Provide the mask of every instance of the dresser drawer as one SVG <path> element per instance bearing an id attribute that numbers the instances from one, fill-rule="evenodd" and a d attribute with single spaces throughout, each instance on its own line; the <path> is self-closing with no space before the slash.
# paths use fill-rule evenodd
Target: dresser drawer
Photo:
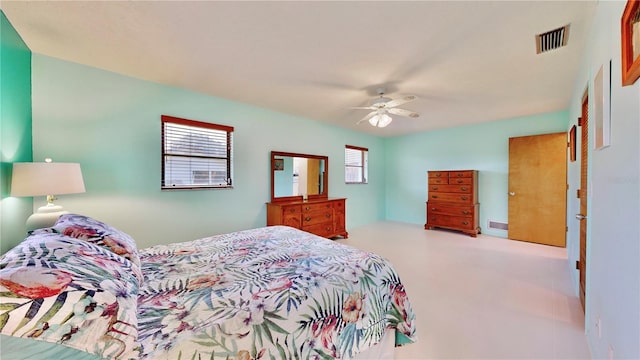
<path id="1" fill-rule="evenodd" d="M 312 225 L 303 225 L 302 230 L 305 231 L 315 234 L 319 236 L 326 237 L 333 234 L 334 232 L 333 222 L 326 222 L 325 223 L 321 223 Z"/>
<path id="2" fill-rule="evenodd" d="M 289 214 L 300 214 L 302 210 L 302 207 L 299 205 L 291 205 L 289 206 L 282 206 L 282 211 L 284 215 Z"/>
<path id="3" fill-rule="evenodd" d="M 427 202 L 427 216 L 434 215 L 448 215 L 466 217 L 473 218 L 475 210 L 475 205 L 465 205 L 457 206 L 446 203 L 432 202 Z"/>
<path id="4" fill-rule="evenodd" d="M 331 206 L 337 211 L 344 211 L 345 204 L 344 200 L 336 200 L 338 201 L 333 201 L 331 202 Z"/>
<path id="5" fill-rule="evenodd" d="M 296 228 L 300 228 L 302 224 L 301 221 L 301 214 L 297 213 L 299 214 L 284 214 L 282 218 L 282 225 L 289 226 Z"/>
<path id="6" fill-rule="evenodd" d="M 467 170 L 468 171 L 449 171 L 449 178 L 472 178 L 474 173 L 474 171 L 470 170 L 471 171 Z"/>
<path id="7" fill-rule="evenodd" d="M 447 193 L 433 192 L 429 192 L 429 198 L 428 196 L 429 201 L 438 201 L 459 203 L 468 204 L 473 204 L 474 200 L 473 194 L 461 193 Z"/>
<path id="8" fill-rule="evenodd" d="M 467 184 L 472 185 L 473 183 L 473 178 L 468 177 L 464 178 L 465 177 L 461 177 L 457 178 L 449 178 L 448 180 L 448 184 L 458 185 Z"/>
<path id="9" fill-rule="evenodd" d="M 449 182 L 449 178 L 447 177 L 441 178 L 433 177 L 429 177 L 428 179 L 428 183 L 429 185 L 438 184 L 448 184 Z"/>
<path id="10" fill-rule="evenodd" d="M 471 193 L 474 188 L 470 185 L 466 184 L 456 185 L 448 185 L 432 184 L 428 186 L 429 192 L 435 192 L 458 193 Z M 453 179 L 456 180 L 458 179 Z"/>
<path id="11" fill-rule="evenodd" d="M 472 230 L 474 229 L 474 222 L 471 218 L 455 216 L 441 215 L 431 215 L 427 217 L 427 225 L 432 226 L 448 227 L 457 229 Z"/>
<path id="12" fill-rule="evenodd" d="M 428 178 L 448 178 L 449 176 L 449 172 L 447 171 L 429 171 L 428 174 Z"/>
<path id="13" fill-rule="evenodd" d="M 303 226 L 312 225 L 324 222 L 333 222 L 333 209 L 329 208 L 329 209 L 316 210 L 312 212 L 306 212 L 302 214 L 302 222 Z"/>
<path id="14" fill-rule="evenodd" d="M 311 203 L 303 204 L 302 207 L 302 212 L 305 214 L 309 213 L 313 213 L 325 210 L 329 210 L 333 208 L 331 202 L 323 202 L 321 203 Z"/>

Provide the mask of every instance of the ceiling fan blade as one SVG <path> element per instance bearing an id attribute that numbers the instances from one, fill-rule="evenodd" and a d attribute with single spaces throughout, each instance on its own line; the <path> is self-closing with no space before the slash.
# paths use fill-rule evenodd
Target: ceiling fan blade
<path id="1" fill-rule="evenodd" d="M 388 108 L 394 107 L 413 101 L 417 99 L 417 96 L 413 95 L 407 95 L 400 98 L 395 99 L 385 103 L 385 107 Z"/>
<path id="2" fill-rule="evenodd" d="M 392 109 L 387 109 L 388 112 L 395 115 L 403 116 L 412 118 L 416 118 L 419 117 L 419 114 L 415 112 L 409 110 L 394 108 L 390 108 Z"/>
<path id="3" fill-rule="evenodd" d="M 358 125 L 363 122 L 368 120 L 372 117 L 377 114 L 377 111 L 372 111 L 356 123 L 356 125 Z"/>

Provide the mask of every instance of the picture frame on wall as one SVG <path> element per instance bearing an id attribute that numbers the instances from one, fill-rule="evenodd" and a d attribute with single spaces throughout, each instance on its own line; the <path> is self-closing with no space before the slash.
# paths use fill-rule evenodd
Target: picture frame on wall
<path id="1" fill-rule="evenodd" d="M 576 160 L 576 132 L 577 130 L 575 125 L 573 125 L 570 130 L 569 133 L 569 157 L 571 162 L 575 162 Z"/>
<path id="2" fill-rule="evenodd" d="M 594 137 L 594 148 L 597 150 L 610 146 L 611 110 L 611 61 L 609 60 L 600 67 L 594 78 L 595 112 Z"/>
<path id="3" fill-rule="evenodd" d="M 627 0 L 627 2 L 621 20 L 621 40 L 622 86 L 633 85 L 640 75 L 640 1 L 636 0 Z"/>
<path id="4" fill-rule="evenodd" d="M 284 169 L 284 160 L 282 159 L 274 159 L 273 168 L 274 171 L 283 171 Z"/>

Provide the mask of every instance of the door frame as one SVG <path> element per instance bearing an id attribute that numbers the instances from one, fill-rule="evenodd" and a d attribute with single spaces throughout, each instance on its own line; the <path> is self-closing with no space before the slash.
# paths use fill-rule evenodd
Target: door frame
<path id="1" fill-rule="evenodd" d="M 582 97 L 581 106 L 581 115 L 578 124 L 580 131 L 580 154 L 578 166 L 579 169 L 577 199 L 579 212 L 576 214 L 578 241 L 578 258 L 576 268 L 578 271 L 578 294 L 583 309 L 586 313 L 587 283 L 587 266 L 588 260 L 587 248 L 588 238 L 587 234 L 588 230 L 588 183 L 589 185 L 588 176 L 589 140 L 589 105 L 588 88 Z M 577 219 L 579 215 L 585 216 L 582 220 Z"/>

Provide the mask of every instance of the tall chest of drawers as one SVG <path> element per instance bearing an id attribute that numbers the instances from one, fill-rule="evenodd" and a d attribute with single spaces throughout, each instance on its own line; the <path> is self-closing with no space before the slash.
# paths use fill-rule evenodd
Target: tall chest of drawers
<path id="1" fill-rule="evenodd" d="M 428 200 L 426 204 L 426 220 L 425 229 L 442 228 L 457 230 L 475 237 L 480 233 L 479 220 L 479 208 L 477 192 L 478 170 L 446 170 L 444 171 L 428 171 Z"/>
<path id="2" fill-rule="evenodd" d="M 267 203 L 267 226 L 280 225 L 286 225 L 324 237 L 328 238 L 337 236 L 348 237 L 346 229 L 346 218 L 345 203 L 346 199 L 342 198 L 334 199 L 320 199 L 304 201 L 280 202 L 275 202 Z"/>

